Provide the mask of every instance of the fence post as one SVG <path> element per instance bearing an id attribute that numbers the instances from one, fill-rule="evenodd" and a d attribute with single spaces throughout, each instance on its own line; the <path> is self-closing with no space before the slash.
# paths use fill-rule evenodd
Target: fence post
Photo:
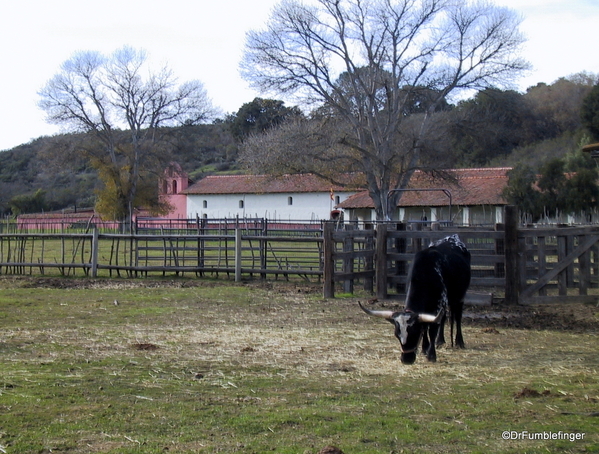
<path id="1" fill-rule="evenodd" d="M 344 238 L 343 247 L 343 252 L 347 254 L 343 264 L 343 272 L 347 275 L 352 275 L 352 278 L 346 278 L 344 282 L 344 292 L 351 294 L 355 293 L 354 292 L 354 281 L 353 277 L 354 269 L 354 259 L 353 255 L 354 249 L 354 236 L 352 235 Z M 349 225 L 348 228 L 352 228 Z"/>
<path id="2" fill-rule="evenodd" d="M 92 237 L 92 248 L 91 261 L 92 259 L 91 268 L 91 272 L 92 278 L 97 278 L 98 259 L 99 241 L 99 237 L 98 228 L 94 226 Z"/>
<path id="3" fill-rule="evenodd" d="M 323 228 L 323 296 L 326 298 L 334 298 L 335 294 L 334 289 L 334 263 L 333 259 L 334 243 L 333 238 L 334 224 L 331 222 L 325 222 Z"/>
<path id="4" fill-rule="evenodd" d="M 374 247 L 374 231 L 368 230 L 364 230 L 365 236 L 365 251 L 373 251 Z M 372 276 L 368 276 L 364 278 L 364 290 L 372 294 L 374 285 L 374 280 Z M 364 261 L 364 267 L 365 271 L 370 271 L 374 270 L 374 256 L 365 256 Z"/>
<path id="5" fill-rule="evenodd" d="M 517 206 L 507 205 L 505 208 L 505 278 L 506 282 L 505 289 L 505 304 L 518 304 L 519 300 L 520 282 L 520 271 L 519 267 L 521 263 L 519 259 L 518 240 L 518 222 L 519 218 Z"/>
<path id="6" fill-rule="evenodd" d="M 397 260 L 395 267 L 395 272 L 396 276 L 407 276 L 407 262 L 402 260 Z M 396 242 L 396 252 L 399 254 L 405 254 L 407 250 L 407 242 L 405 237 L 401 238 L 397 238 L 395 244 Z M 397 293 L 406 293 L 406 284 L 396 283 L 396 289 Z M 406 224 L 402 222 L 397 224 L 396 231 L 406 231 Z"/>
<path id="7" fill-rule="evenodd" d="M 238 227 L 235 230 L 235 282 L 241 282 L 241 273 L 242 251 L 242 229 Z"/>
<path id="8" fill-rule="evenodd" d="M 497 223 L 495 226 L 495 232 L 504 232 L 504 238 L 497 238 L 495 241 L 495 255 L 505 256 L 505 224 L 501 223 Z M 494 266 L 494 278 L 501 278 L 505 279 L 505 262 L 501 263 L 496 263 Z"/>
<path id="9" fill-rule="evenodd" d="M 569 253 L 568 246 L 567 236 L 563 235 L 559 235 L 559 231 L 557 234 L 557 260 L 560 264 Z M 568 284 L 567 280 L 568 270 L 567 268 L 557 275 L 556 280 L 557 278 L 558 295 L 563 296 L 567 295 L 567 290 Z M 558 229 L 563 227 L 563 225 L 558 225 Z"/>
<path id="10" fill-rule="evenodd" d="M 196 275 L 203 276 L 204 259 L 205 249 L 204 245 L 204 241 L 201 236 L 205 234 L 206 221 L 203 217 L 200 221 L 199 214 L 196 214 L 196 219 L 197 243 L 197 253 L 198 267 L 199 269 L 196 273 Z"/>
<path id="11" fill-rule="evenodd" d="M 260 245 L 260 266 L 262 270 L 266 270 L 267 266 L 267 252 L 268 242 L 267 238 L 268 234 L 268 220 L 262 217 L 261 222 L 261 234 L 262 238 L 259 243 Z M 261 279 L 265 280 L 267 276 L 266 273 L 261 273 Z"/>
<path id="12" fill-rule="evenodd" d="M 579 295 L 588 295 L 588 289 L 590 286 L 591 278 L 590 265 L 590 250 L 586 250 L 578 259 L 579 265 Z M 584 235 L 580 235 L 578 238 L 578 243 L 579 245 L 584 243 L 587 237 Z"/>
<path id="13" fill-rule="evenodd" d="M 388 295 L 387 292 L 387 256 L 386 252 L 387 246 L 387 224 L 378 224 L 376 231 L 376 246 L 375 261 L 376 297 L 379 299 L 386 299 Z"/>

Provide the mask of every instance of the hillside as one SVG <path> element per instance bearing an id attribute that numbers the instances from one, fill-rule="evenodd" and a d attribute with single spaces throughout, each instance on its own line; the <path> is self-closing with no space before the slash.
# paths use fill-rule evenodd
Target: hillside
<path id="1" fill-rule="evenodd" d="M 76 144 L 82 140 L 82 136 L 74 134 L 38 138 L 31 142 L 0 153 L 0 214 L 4 216 L 10 213 L 11 200 L 22 197 L 34 197 L 37 191 L 43 191 L 45 203 L 44 210 L 54 210 L 76 206 L 80 207 L 93 206 L 95 198 L 94 189 L 99 185 L 97 174 L 84 159 L 76 153 Z M 230 170 L 234 168 L 238 147 L 225 123 L 207 125 L 187 126 L 167 129 L 170 152 L 161 158 L 166 162 L 173 160 L 179 162 L 192 179 L 199 179 L 205 173 Z"/>
<path id="2" fill-rule="evenodd" d="M 455 155 L 459 167 L 513 166 L 525 164 L 536 170 L 547 160 L 575 150 L 591 139 L 581 121 L 580 111 L 583 101 L 599 81 L 599 75 L 578 74 L 557 81 L 550 85 L 542 84 L 529 88 L 526 93 L 489 89 L 479 92 L 472 98 L 449 107 L 446 118 L 449 125 L 446 136 L 446 151 Z M 94 189 L 98 187 L 97 174 L 77 151 L 78 144 L 85 142 L 85 136 L 73 134 L 38 138 L 31 142 L 0 153 L 0 215 L 5 216 L 11 213 L 11 206 L 24 201 L 23 206 L 35 206 L 36 211 L 89 206 L 93 206 L 95 199 Z M 163 162 L 177 161 L 195 182 L 207 173 L 236 170 L 237 166 L 238 144 L 230 129 L 236 118 L 232 117 L 211 124 L 162 129 L 168 138 L 169 145 L 161 158 Z M 32 204 L 32 200 L 41 202 L 39 206 Z"/>

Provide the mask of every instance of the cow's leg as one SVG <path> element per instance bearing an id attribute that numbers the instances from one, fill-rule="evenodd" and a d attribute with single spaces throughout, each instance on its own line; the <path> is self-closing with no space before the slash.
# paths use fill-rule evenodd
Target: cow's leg
<path id="1" fill-rule="evenodd" d="M 465 349 L 461 326 L 463 306 L 462 304 L 456 306 L 456 310 L 452 312 L 452 317 L 455 321 L 456 327 L 456 331 L 455 344 L 457 348 Z M 454 314 L 455 311 L 455 315 Z"/>
<path id="2" fill-rule="evenodd" d="M 427 359 L 432 362 L 436 362 L 436 354 L 435 343 L 434 341 L 437 337 L 438 332 L 440 325 L 436 323 L 430 323 L 428 329 L 431 342 L 426 352 Z"/>
<path id="3" fill-rule="evenodd" d="M 436 339 L 436 346 L 440 346 L 445 344 L 444 331 L 444 327 L 446 320 L 446 314 L 444 314 L 441 320 L 439 327 L 438 333 Z"/>
<path id="4" fill-rule="evenodd" d="M 425 325 L 423 329 L 422 342 L 422 352 L 423 354 L 427 354 L 429 349 L 430 344 L 429 337 L 429 330 L 427 325 Z"/>

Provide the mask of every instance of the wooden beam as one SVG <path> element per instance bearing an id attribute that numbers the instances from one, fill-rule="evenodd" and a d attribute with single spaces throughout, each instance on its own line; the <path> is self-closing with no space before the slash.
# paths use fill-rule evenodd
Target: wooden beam
<path id="1" fill-rule="evenodd" d="M 335 245 L 333 239 L 334 225 L 330 222 L 325 222 L 323 232 L 323 279 L 324 283 L 323 288 L 323 298 L 334 298 L 335 294 L 334 281 L 334 262 L 333 257 Z"/>
<path id="2" fill-rule="evenodd" d="M 387 224 L 378 224 L 376 231 L 376 249 L 375 262 L 376 276 L 375 278 L 376 282 L 375 286 L 376 296 L 379 299 L 386 299 L 388 295 L 387 290 L 387 228 Z"/>
<path id="3" fill-rule="evenodd" d="M 588 152 L 599 151 L 599 143 L 591 143 L 593 144 L 589 144 L 582 147 L 582 151 L 584 152 Z"/>
<path id="4" fill-rule="evenodd" d="M 505 273 L 505 278 L 506 282 L 505 289 L 505 300 L 506 304 L 518 304 L 519 290 L 520 286 L 519 261 L 518 228 L 519 212 L 517 206 L 509 205 L 505 207 Z"/>
<path id="5" fill-rule="evenodd" d="M 562 304 L 566 303 L 595 304 L 598 300 L 598 296 L 594 295 L 570 295 L 566 297 L 558 295 L 553 296 L 534 296 L 523 298 L 521 298 L 521 304 L 533 305 L 538 304 Z"/>
<path id="6" fill-rule="evenodd" d="M 464 305 L 477 306 L 488 306 L 492 305 L 493 297 L 493 293 L 473 292 L 468 291 L 465 296 L 464 301 Z"/>
<path id="7" fill-rule="evenodd" d="M 544 287 L 547 283 L 570 265 L 570 263 L 589 249 L 599 240 L 599 235 L 592 235 L 587 238 L 585 242 L 580 245 L 573 251 L 569 254 L 559 263 L 555 267 L 549 271 L 534 284 L 523 290 L 520 294 L 521 298 L 526 299 L 532 297 L 534 293 Z"/>

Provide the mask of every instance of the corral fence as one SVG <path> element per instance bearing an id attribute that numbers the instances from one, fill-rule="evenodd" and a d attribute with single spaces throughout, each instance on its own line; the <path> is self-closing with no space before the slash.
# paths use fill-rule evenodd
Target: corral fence
<path id="1" fill-rule="evenodd" d="M 311 232 L 304 231 L 299 236 L 281 235 L 244 234 L 243 229 L 238 228 L 227 233 L 185 234 L 172 233 L 142 234 L 104 234 L 95 229 L 89 233 L 63 234 L 48 234 L 30 233 L 0 234 L 0 274 L 25 275 L 45 275 L 107 277 L 139 277 L 175 275 L 216 276 L 223 274 L 240 279 L 242 274 L 253 275 L 258 274 L 264 277 L 268 275 L 283 276 L 297 275 L 307 279 L 311 276 L 318 277 L 322 275 L 321 259 L 322 239 L 321 231 Z"/>
<path id="2" fill-rule="evenodd" d="M 404 224 L 379 224 L 375 230 L 352 230 L 340 231 L 325 225 L 324 235 L 324 296 L 333 297 L 339 288 L 348 293 L 353 293 L 355 284 L 361 283 L 367 291 L 371 291 L 380 299 L 386 299 L 391 292 L 400 295 L 405 294 L 410 263 L 416 253 L 438 239 L 455 234 L 466 244 L 472 255 L 472 267 L 471 294 L 487 289 L 504 289 L 505 303 L 597 302 L 599 292 L 591 290 L 599 288 L 599 226 L 574 227 L 562 226 L 520 227 L 517 207 L 509 206 L 505 210 L 505 224 L 496 225 L 494 229 L 449 226 L 441 224 L 423 224 L 411 229 Z M 483 291 L 478 296 L 480 302 L 484 303 L 488 293 Z"/>
<path id="3" fill-rule="evenodd" d="M 467 227 L 445 226 L 441 224 L 416 224 L 411 227 L 404 224 L 379 224 L 375 230 L 355 230 L 337 231 L 329 226 L 325 226 L 324 235 L 324 296 L 333 297 L 339 288 L 345 293 L 353 293 L 355 285 L 359 282 L 364 285 L 364 289 L 373 293 L 380 299 L 387 299 L 391 294 L 404 295 L 406 291 L 410 266 L 415 254 L 437 240 L 455 234 L 467 245 L 472 257 L 472 272 L 471 289 L 500 289 L 506 287 L 506 232 L 503 225 L 497 225 L 494 229 Z M 476 298 L 488 298 L 490 303 L 490 292 L 480 292 Z"/>
<path id="4" fill-rule="evenodd" d="M 137 215 L 132 222 L 104 220 L 91 209 L 75 212 L 19 215 L 16 219 L 8 218 L 0 220 L 0 233 L 88 233 L 97 228 L 100 233 L 121 233 L 154 234 L 166 233 L 177 234 L 209 234 L 227 234 L 239 228 L 247 232 L 281 232 L 315 230 L 321 231 L 324 221 L 316 219 L 312 220 L 287 220 L 237 216 L 225 218 L 205 218 L 197 216 L 189 219 L 181 218 L 170 219 Z"/>
<path id="5" fill-rule="evenodd" d="M 294 277 L 322 283 L 325 297 L 334 297 L 336 292 L 353 293 L 357 284 L 380 298 L 404 294 L 410 263 L 415 253 L 436 240 L 457 233 L 472 253 L 472 294 L 480 290 L 483 294 L 504 289 L 507 303 L 533 303 L 559 301 L 595 302 L 599 282 L 599 227 L 520 227 L 516 207 L 506 207 L 505 223 L 494 228 L 478 228 L 426 223 L 414 224 L 380 223 L 369 229 L 358 228 L 357 224 L 325 222 L 274 224 L 257 220 L 249 222 L 236 219 L 225 222 L 194 220 L 167 226 L 149 222 L 132 234 L 103 233 L 97 228 L 80 233 L 0 233 L 0 274 L 11 275 L 79 276 L 98 277 L 205 276 L 236 278 L 285 278 Z"/>

